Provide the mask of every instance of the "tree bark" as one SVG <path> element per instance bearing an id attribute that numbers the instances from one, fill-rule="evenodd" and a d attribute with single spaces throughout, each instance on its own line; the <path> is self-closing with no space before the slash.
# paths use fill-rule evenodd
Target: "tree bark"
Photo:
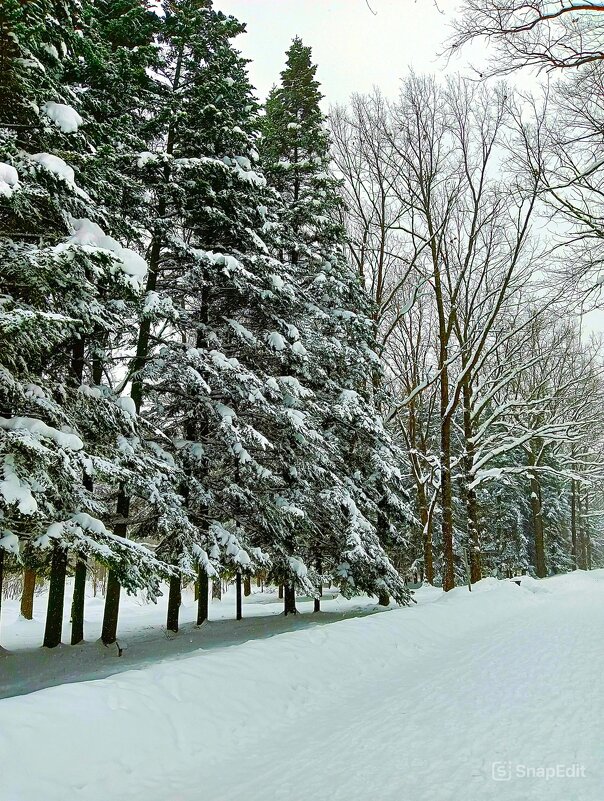
<path id="1" fill-rule="evenodd" d="M 207 572 L 201 567 L 198 568 L 198 592 L 197 621 L 197 625 L 201 625 L 208 619 L 209 585 L 209 578 Z"/>
<path id="2" fill-rule="evenodd" d="M 167 630 L 177 633 L 179 629 L 179 613 L 182 599 L 181 584 L 181 579 L 179 575 L 170 577 L 167 616 L 167 622 L 166 626 Z"/>
<path id="3" fill-rule="evenodd" d="M 241 621 L 242 617 L 242 580 L 241 573 L 237 571 L 236 576 L 236 619 Z"/>
<path id="4" fill-rule="evenodd" d="M 278 597 L 279 599 L 283 599 L 284 597 L 284 588 L 283 584 L 279 584 L 278 589 Z"/>
<path id="5" fill-rule="evenodd" d="M 547 576 L 547 571 L 545 557 L 544 535 L 541 502 L 541 494 L 540 483 L 535 473 L 531 473 L 530 485 L 531 493 L 531 504 L 533 523 L 535 554 L 535 567 L 537 576 L 542 578 Z"/>
<path id="6" fill-rule="evenodd" d="M 113 571 L 109 569 L 108 573 L 105 604 L 101 637 L 103 643 L 108 646 L 116 641 L 119 611 L 120 592 L 121 588 L 117 577 Z M 119 518 L 114 528 L 114 533 L 119 536 L 126 537 L 127 531 L 130 499 L 121 487 L 117 501 L 116 512 Z"/>
<path id="7" fill-rule="evenodd" d="M 321 611 L 321 598 L 323 593 L 322 580 L 319 582 L 318 595 L 314 599 L 314 607 L 313 612 L 317 613 Z M 320 577 L 322 576 L 322 560 L 319 556 L 316 561 L 316 565 L 317 571 Z"/>
<path id="8" fill-rule="evenodd" d="M 463 385 L 462 391 L 463 401 L 463 417 L 465 448 L 464 464 L 466 501 L 467 533 L 470 574 L 470 582 L 475 583 L 481 580 L 482 576 L 478 499 L 475 489 L 470 486 L 473 480 L 473 469 L 475 454 L 475 450 L 473 442 L 474 431 L 472 423 L 472 392 L 470 384 L 466 381 Z"/>
<path id="9" fill-rule="evenodd" d="M 247 573 L 244 578 L 244 595 L 245 597 L 249 597 L 252 593 L 251 582 L 251 576 Z"/>
<path id="10" fill-rule="evenodd" d="M 114 572 L 109 569 L 107 580 L 106 594 L 101 639 L 104 645 L 110 645 L 116 642 L 119 610 L 120 593 L 121 587 L 119 582 Z"/>
<path id="11" fill-rule="evenodd" d="M 48 604 L 44 639 L 43 643 L 44 647 L 53 648 L 61 643 L 66 573 L 67 573 L 67 550 L 55 543 L 52 559 Z"/>
<path id="12" fill-rule="evenodd" d="M 297 614 L 295 590 L 293 583 L 287 583 L 284 587 L 284 615 L 286 616 L 289 614 Z"/>
<path id="13" fill-rule="evenodd" d="M 448 591 L 454 588 L 455 584 L 454 565 L 453 535 L 452 498 L 451 469 L 451 452 L 450 448 L 451 422 L 449 417 L 445 416 L 441 424 L 441 496 L 443 556 L 443 569 L 442 586 L 444 591 Z M 444 374 L 441 380 L 441 385 L 446 384 Z M 443 398 L 448 398 L 448 388 Z"/>
<path id="14" fill-rule="evenodd" d="M 25 568 L 23 579 L 23 587 L 21 596 L 20 613 L 22 617 L 28 620 L 33 620 L 33 612 L 35 589 L 37 574 L 37 570 L 30 568 Z"/>
<path id="15" fill-rule="evenodd" d="M 84 623 L 85 593 L 87 569 L 86 559 L 84 555 L 79 555 L 76 564 L 71 613 L 72 624 L 71 633 L 71 644 L 75 645 L 83 641 L 84 637 Z"/>
<path id="16" fill-rule="evenodd" d="M 422 536 L 424 559 L 424 578 L 431 586 L 434 582 L 434 569 L 432 539 L 432 529 L 431 522 L 425 497 L 425 493 L 422 488 L 422 497 L 419 504 L 419 515 L 422 528 Z"/>
<path id="17" fill-rule="evenodd" d="M 571 482 L 571 553 L 573 561 L 573 566 L 576 571 L 578 564 L 577 531 L 576 498 L 576 482 L 573 478 Z"/>
<path id="18" fill-rule="evenodd" d="M 378 604 L 382 606 L 388 606 L 390 603 L 390 597 L 388 593 L 384 591 L 381 591 L 378 595 Z"/>

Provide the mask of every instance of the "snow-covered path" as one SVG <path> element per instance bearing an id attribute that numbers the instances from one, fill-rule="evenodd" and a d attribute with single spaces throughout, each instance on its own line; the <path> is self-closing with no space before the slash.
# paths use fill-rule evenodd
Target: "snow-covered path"
<path id="1" fill-rule="evenodd" d="M 22 694 L 66 683 L 103 678 L 123 672 L 170 660 L 177 660 L 192 653 L 241 644 L 251 639 L 260 640 L 282 633 L 383 611 L 374 598 L 364 596 L 346 600 L 333 591 L 326 591 L 320 616 L 312 614 L 313 600 L 297 599 L 297 605 L 300 615 L 283 617 L 283 601 L 278 599 L 276 592 L 255 592 L 243 602 L 243 620 L 236 622 L 235 593 L 231 587 L 221 601 L 211 601 L 208 622 L 201 629 L 195 625 L 197 606 L 191 589 L 184 590 L 180 618 L 179 636 L 167 635 L 165 625 L 167 602 L 167 590 L 155 605 L 135 596 L 124 595 L 120 604 L 118 640 L 124 651 L 119 659 L 115 648 L 105 648 L 99 643 L 104 603 L 103 597 L 90 597 L 86 599 L 85 642 L 75 647 L 64 645 L 51 651 L 41 648 L 48 595 L 36 598 L 34 619 L 30 621 L 20 618 L 18 601 L 4 601 L 0 629 L 0 643 L 8 652 L 6 658 L 0 652 L 0 699 Z M 70 629 L 71 581 L 64 607 L 63 640 L 68 643 Z"/>
<path id="2" fill-rule="evenodd" d="M 230 801 L 241 796 L 248 801 L 370 801 L 491 801 L 601 801 L 604 784 L 604 761 L 601 719 L 604 699 L 600 677 L 604 646 L 604 570 L 517 585 L 486 579 L 470 594 L 463 587 L 420 606 L 289 633 L 122 674 L 101 681 L 63 686 L 0 702 L 0 797 L 1 801 L 128 799 L 134 801 Z M 571 774 L 546 779 L 548 769 Z"/>

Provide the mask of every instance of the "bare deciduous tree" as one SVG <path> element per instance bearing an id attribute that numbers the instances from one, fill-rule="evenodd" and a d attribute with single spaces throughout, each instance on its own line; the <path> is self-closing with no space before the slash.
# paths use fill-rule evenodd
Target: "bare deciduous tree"
<path id="1" fill-rule="evenodd" d="M 477 39 L 486 39 L 495 47 L 490 69 L 493 74 L 507 74 L 527 66 L 541 70 L 566 69 L 602 61 L 604 57 L 604 3 L 593 0 L 465 0 L 460 13 L 454 24 L 454 31 L 449 44 L 449 54 Z"/>

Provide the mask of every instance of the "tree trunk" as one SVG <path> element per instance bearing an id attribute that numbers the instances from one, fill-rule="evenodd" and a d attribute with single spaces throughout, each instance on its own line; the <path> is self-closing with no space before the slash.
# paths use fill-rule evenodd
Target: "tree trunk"
<path id="1" fill-rule="evenodd" d="M 21 596 L 20 613 L 22 617 L 28 620 L 33 620 L 33 612 L 35 589 L 37 574 L 36 570 L 29 568 L 25 568 L 23 579 L 23 587 Z"/>
<path id="2" fill-rule="evenodd" d="M 531 473 L 530 485 L 531 493 L 531 504 L 533 523 L 535 554 L 535 567 L 537 576 L 542 578 L 547 576 L 547 571 L 545 558 L 544 535 L 541 502 L 541 493 L 539 480 L 535 473 Z"/>
<path id="3" fill-rule="evenodd" d="M 242 617 L 242 580 L 241 573 L 237 571 L 236 576 L 236 619 L 241 621 Z"/>
<path id="4" fill-rule="evenodd" d="M 382 606 L 388 606 L 390 603 L 390 597 L 388 593 L 384 591 L 380 591 L 378 595 L 378 604 Z"/>
<path id="5" fill-rule="evenodd" d="M 278 591 L 278 597 L 279 599 L 283 599 L 284 597 L 284 588 L 283 584 L 279 584 Z"/>
<path id="6" fill-rule="evenodd" d="M 454 588 L 455 584 L 454 565 L 453 536 L 452 495 L 451 470 L 451 452 L 450 447 L 451 425 L 449 416 L 445 416 L 441 424 L 441 493 L 442 527 L 443 556 L 442 585 L 444 591 L 448 591 Z M 446 401 L 448 397 L 448 388 L 442 400 Z M 446 383 L 443 375 L 440 384 Z"/>
<path id="7" fill-rule="evenodd" d="M 61 643 L 65 586 L 67 567 L 67 550 L 59 545 L 55 544 L 52 557 L 50 583 L 44 640 L 43 647 L 54 648 Z"/>
<path id="8" fill-rule="evenodd" d="M 207 572 L 201 567 L 198 568 L 198 588 L 197 625 L 202 625 L 208 618 L 208 612 L 209 580 Z"/>
<path id="9" fill-rule="evenodd" d="M 252 593 L 251 582 L 251 577 L 248 573 L 244 578 L 244 595 L 245 597 L 249 597 Z"/>
<path id="10" fill-rule="evenodd" d="M 166 626 L 167 630 L 177 633 L 179 628 L 179 613 L 182 599 L 181 584 L 181 579 L 179 575 L 170 577 L 167 616 L 167 622 Z"/>
<path id="11" fill-rule="evenodd" d="M 284 615 L 286 616 L 289 614 L 297 614 L 295 590 L 293 583 L 287 583 L 284 587 Z"/>
<path id="12" fill-rule="evenodd" d="M 571 481 L 571 540 L 572 544 L 571 549 L 571 553 L 573 561 L 573 566 L 576 571 L 578 564 L 577 519 L 576 508 L 577 503 L 576 496 L 577 493 L 576 482 L 573 478 Z"/>
<path id="13" fill-rule="evenodd" d="M 109 570 L 107 579 L 106 594 L 101 639 L 105 645 L 110 645 L 116 642 L 119 610 L 119 606 L 121 586 L 114 572 Z"/>
<path id="14" fill-rule="evenodd" d="M 420 500 L 419 509 L 419 513 L 422 530 L 422 535 L 424 559 L 424 578 L 431 586 L 434 582 L 434 571 L 431 522 L 424 493 L 424 497 Z"/>
<path id="15" fill-rule="evenodd" d="M 108 645 L 116 642 L 119 610 L 120 592 L 121 588 L 118 579 L 113 571 L 109 569 L 107 579 L 106 596 L 101 637 L 103 644 Z M 130 502 L 130 498 L 126 495 L 124 490 L 120 487 L 116 508 L 116 512 L 118 516 L 118 521 L 114 527 L 114 533 L 119 536 L 126 537 Z"/>
<path id="16" fill-rule="evenodd" d="M 318 595 L 314 599 L 314 607 L 313 612 L 317 613 L 321 611 L 321 598 L 323 593 L 322 580 L 319 581 Z M 316 567 L 321 580 L 322 574 L 322 560 L 319 556 L 316 561 Z"/>
<path id="17" fill-rule="evenodd" d="M 212 584 L 212 600 L 221 600 L 222 595 L 222 591 L 221 580 L 218 576 L 213 579 Z"/>
<path id="18" fill-rule="evenodd" d="M 74 585 L 71 613 L 72 626 L 71 631 L 71 644 L 75 645 L 83 641 L 84 637 L 84 622 L 85 594 L 87 567 L 85 556 L 80 555 L 77 560 L 75 572 Z"/>
<path id="19" fill-rule="evenodd" d="M 587 500 L 585 497 L 585 505 L 583 502 L 584 500 L 579 489 L 578 498 L 579 526 L 578 547 L 578 565 L 581 570 L 587 570 L 587 544 L 589 536 L 588 533 L 586 513 L 587 511 Z"/>
<path id="20" fill-rule="evenodd" d="M 470 583 L 475 583 L 482 579 L 481 552 L 478 500 L 475 489 L 470 486 L 473 480 L 473 469 L 475 454 L 473 440 L 474 432 L 472 422 L 472 392 L 470 384 L 466 381 L 462 387 L 463 401 L 463 416 L 465 455 L 464 459 L 467 529 L 467 537 L 469 557 L 469 567 Z"/>

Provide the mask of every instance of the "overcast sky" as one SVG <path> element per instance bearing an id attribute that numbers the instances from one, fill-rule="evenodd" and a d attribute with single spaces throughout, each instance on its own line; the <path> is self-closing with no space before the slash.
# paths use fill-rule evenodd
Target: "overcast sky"
<path id="1" fill-rule="evenodd" d="M 214 0 L 215 7 L 236 17 L 247 24 L 247 33 L 236 40 L 237 47 L 251 60 L 250 77 L 262 100 L 278 78 L 284 64 L 284 54 L 294 36 L 298 35 L 312 48 L 314 61 L 318 64 L 318 78 L 322 84 L 326 107 L 331 103 L 345 102 L 352 92 L 365 92 L 377 84 L 386 95 L 397 94 L 400 79 L 411 65 L 419 72 L 443 72 L 446 63 L 437 55 L 447 34 L 447 27 L 454 9 L 459 4 L 454 0 L 439 0 L 441 14 L 432 0 L 369 0 L 373 13 L 364 0 Z M 451 67 L 456 70 L 461 65 L 458 61 Z"/>

